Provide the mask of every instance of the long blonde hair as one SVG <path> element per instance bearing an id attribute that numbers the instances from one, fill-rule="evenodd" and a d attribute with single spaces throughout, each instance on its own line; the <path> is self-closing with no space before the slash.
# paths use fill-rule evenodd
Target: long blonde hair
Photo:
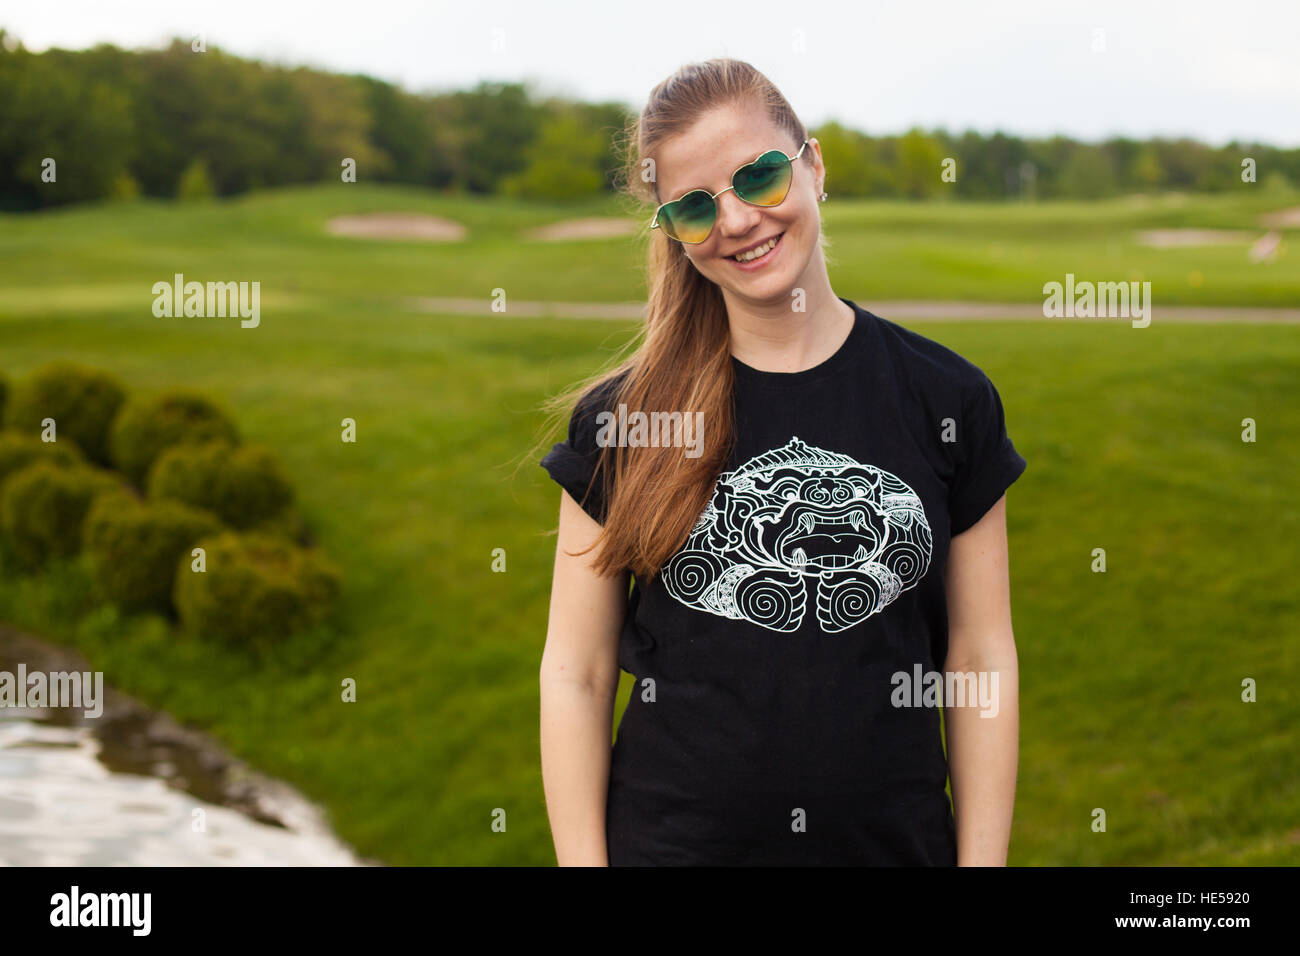
<path id="1" fill-rule="evenodd" d="M 597 471 L 607 508 L 602 533 L 586 551 L 600 547 L 592 565 L 605 576 L 630 568 L 641 581 L 653 577 L 687 538 L 728 459 L 734 443 L 733 379 L 728 318 L 720 288 L 689 263 L 683 245 L 658 232 L 650 237 L 647 268 L 648 308 L 640 345 L 626 359 L 545 403 L 554 414 L 570 410 L 581 396 L 621 378 L 608 409 L 625 403 L 629 413 L 679 410 L 686 414 L 702 413 L 707 427 L 700 456 L 691 459 L 674 447 L 623 447 L 615 443 L 601 448 Z M 642 178 L 643 160 L 652 157 L 665 140 L 687 129 L 703 113 L 720 106 L 759 106 L 799 144 L 807 138 L 807 130 L 776 86 L 750 64 L 727 57 L 685 65 L 655 87 L 636 121 L 623 132 L 624 167 L 620 181 L 628 194 L 648 206 L 658 202 L 653 183 Z"/>

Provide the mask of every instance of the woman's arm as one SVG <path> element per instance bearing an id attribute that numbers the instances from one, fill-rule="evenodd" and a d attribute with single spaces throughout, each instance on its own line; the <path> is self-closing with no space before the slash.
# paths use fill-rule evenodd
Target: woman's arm
<path id="1" fill-rule="evenodd" d="M 567 492 L 562 492 L 557 547 L 546 641 L 540 668 L 540 739 L 544 790 L 558 865 L 608 866 L 605 832 L 606 797 L 611 750 L 613 706 L 618 684 L 617 646 L 627 606 L 629 577 L 626 572 L 612 577 L 599 577 L 589 563 L 595 551 L 576 556 L 565 552 L 581 552 L 597 538 L 602 527 L 583 511 Z"/>
<path id="2" fill-rule="evenodd" d="M 996 716 L 980 716 L 984 708 L 977 705 L 953 706 L 946 701 L 944 714 L 958 847 L 958 866 L 1006 864 L 1013 810 L 1018 760 L 1018 665 L 1011 620 L 1004 495 L 978 523 L 951 540 L 946 577 L 946 587 L 949 618 L 949 650 L 944 666 L 945 675 L 952 672 L 984 674 L 990 690 L 996 689 Z"/>

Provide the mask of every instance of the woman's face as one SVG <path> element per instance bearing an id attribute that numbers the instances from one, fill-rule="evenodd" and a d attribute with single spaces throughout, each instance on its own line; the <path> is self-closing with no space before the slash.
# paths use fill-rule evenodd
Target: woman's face
<path id="1" fill-rule="evenodd" d="M 790 191 L 780 206 L 760 207 L 743 202 L 732 189 L 717 197 L 717 217 L 712 231 L 704 243 L 683 245 L 697 271 L 731 294 L 756 303 L 790 302 L 793 289 L 804 286 L 804 278 L 819 247 L 820 221 L 818 201 L 825 173 L 817 140 L 811 140 L 802 157 L 794 162 Z M 731 185 L 730 178 L 735 169 L 774 147 L 793 157 L 801 145 L 774 123 L 763 109 L 727 106 L 704 113 L 690 128 L 664 142 L 654 157 L 659 202 L 668 202 L 700 187 L 712 194 Z M 775 238 L 777 246 L 759 258 L 743 263 L 734 256 L 760 246 Z"/>

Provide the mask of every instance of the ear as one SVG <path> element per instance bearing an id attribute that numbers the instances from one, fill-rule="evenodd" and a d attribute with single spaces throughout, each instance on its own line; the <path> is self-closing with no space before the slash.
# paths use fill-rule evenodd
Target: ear
<path id="1" fill-rule="evenodd" d="M 826 173 L 819 142 L 816 138 L 810 137 L 808 141 L 813 160 L 815 194 L 820 195 L 824 190 L 825 173 Z"/>

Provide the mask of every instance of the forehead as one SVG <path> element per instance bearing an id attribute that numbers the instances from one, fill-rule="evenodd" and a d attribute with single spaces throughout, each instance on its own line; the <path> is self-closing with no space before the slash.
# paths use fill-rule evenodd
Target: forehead
<path id="1" fill-rule="evenodd" d="M 792 154 L 789 134 L 775 124 L 766 111 L 757 105 L 737 106 L 733 105 L 713 109 L 703 114 L 689 127 L 664 141 L 654 155 L 657 191 L 661 201 L 677 198 L 694 188 L 705 188 L 714 193 L 730 185 L 730 177 L 736 168 L 770 149 L 777 148 Z"/>

